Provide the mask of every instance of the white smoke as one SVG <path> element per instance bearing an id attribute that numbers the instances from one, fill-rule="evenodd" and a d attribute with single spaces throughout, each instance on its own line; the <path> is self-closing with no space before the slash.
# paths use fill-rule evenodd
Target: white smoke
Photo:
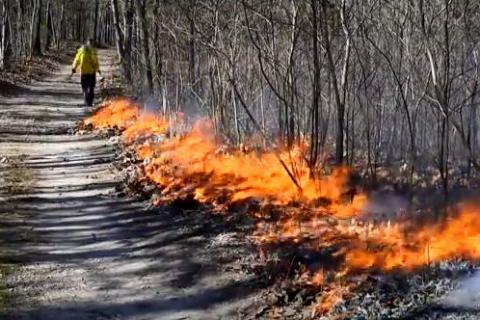
<path id="1" fill-rule="evenodd" d="M 149 114 L 159 114 L 161 111 L 161 107 L 162 107 L 160 102 L 154 98 L 148 98 L 144 100 L 143 101 L 143 111 Z"/>
<path id="2" fill-rule="evenodd" d="M 398 218 L 401 215 L 405 214 L 408 208 L 409 204 L 408 200 L 404 197 L 390 192 L 377 191 L 370 193 L 369 198 L 368 205 L 364 209 L 365 215 L 368 217 L 378 219 L 386 219 L 386 220 Z"/>
<path id="3" fill-rule="evenodd" d="M 452 291 L 439 301 L 441 305 L 451 308 L 460 308 L 465 309 L 480 310 L 480 271 L 477 271 L 474 275 L 464 279 L 461 281 L 458 288 Z"/>

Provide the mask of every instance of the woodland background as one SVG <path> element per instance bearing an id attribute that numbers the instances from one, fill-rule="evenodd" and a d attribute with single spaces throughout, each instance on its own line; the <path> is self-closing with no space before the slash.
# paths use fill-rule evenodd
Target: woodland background
<path id="1" fill-rule="evenodd" d="M 357 1 L 353 0 L 190 0 L 92 0 L 88 1 L 36 0 L 0 0 L 0 70 L 11 70 L 35 57 L 68 43 L 94 38 L 99 46 L 116 46 L 123 75 L 129 87 L 144 97 L 155 98 L 161 112 L 182 111 L 191 116 L 207 116 L 212 119 L 217 133 L 233 144 L 243 144 L 253 136 L 260 136 L 260 144 L 278 143 L 288 146 L 300 141 L 309 141 L 306 158 L 313 172 L 320 172 L 326 162 L 342 163 L 363 169 L 365 177 L 375 184 L 382 166 L 396 168 L 403 184 L 410 186 L 418 185 L 422 174 L 433 172 L 446 192 L 449 188 L 450 176 L 460 174 L 469 179 L 480 166 L 478 98 L 480 72 L 478 57 L 480 30 L 480 2 L 465 0 L 398 1 L 372 0 Z"/>

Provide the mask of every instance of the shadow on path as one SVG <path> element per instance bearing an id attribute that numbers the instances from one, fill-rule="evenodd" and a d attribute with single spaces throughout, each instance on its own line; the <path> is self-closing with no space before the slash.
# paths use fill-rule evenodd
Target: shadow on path
<path id="1" fill-rule="evenodd" d="M 21 94 L 0 99 L 0 118 L 11 117 L 12 121 L 0 129 L 0 153 L 16 159 L 14 163 L 0 164 L 0 179 L 14 168 L 28 172 L 34 179 L 25 191 L 12 193 L 12 186 L 0 183 L 0 260 L 15 271 L 6 278 L 6 283 L 15 298 L 11 310 L 0 319 L 198 319 L 237 318 L 237 311 L 251 302 L 252 295 L 259 289 L 253 278 L 242 273 L 225 271 L 225 267 L 236 263 L 246 250 L 241 241 L 218 241 L 227 232 L 222 218 L 163 208 L 151 208 L 148 203 L 135 198 L 117 198 L 112 196 L 119 178 L 110 165 L 116 159 L 115 148 L 94 135 L 72 136 L 65 134 L 81 116 L 88 114 L 88 110 L 74 105 L 81 103 L 77 84 L 65 79 L 70 69 L 66 65 L 54 77 L 20 90 Z M 105 51 L 106 56 L 113 57 L 113 52 Z"/>

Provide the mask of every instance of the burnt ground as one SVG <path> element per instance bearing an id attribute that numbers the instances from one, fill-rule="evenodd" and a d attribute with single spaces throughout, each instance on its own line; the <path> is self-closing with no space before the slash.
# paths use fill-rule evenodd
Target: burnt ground
<path id="1" fill-rule="evenodd" d="M 70 66 L 65 64 L 38 81 L 9 88 L 8 96 L 0 97 L 0 246 L 1 269 L 0 304 L 1 319 L 230 319 L 244 318 L 238 311 L 254 302 L 258 285 L 253 284 L 255 279 L 235 267 L 239 258 L 245 255 L 244 239 L 239 239 L 237 232 L 227 232 L 221 219 L 206 219 L 200 214 L 193 215 L 182 208 L 152 208 L 146 201 L 133 197 L 115 197 L 115 190 L 121 179 L 111 164 L 116 161 L 116 146 L 95 134 L 77 135 L 71 134 L 76 122 L 88 115 L 91 110 L 82 106 L 77 76 L 69 79 Z M 104 73 L 108 74 L 114 53 L 104 49 L 100 54 Z"/>

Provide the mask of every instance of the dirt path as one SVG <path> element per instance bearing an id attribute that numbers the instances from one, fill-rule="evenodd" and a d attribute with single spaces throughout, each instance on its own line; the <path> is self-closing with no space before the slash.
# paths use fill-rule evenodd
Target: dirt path
<path id="1" fill-rule="evenodd" d="M 3 282 L 7 285 L 0 296 L 11 304 L 2 319 L 230 319 L 242 318 L 236 311 L 253 300 L 248 277 L 237 272 L 226 272 L 224 268 L 237 258 L 230 240 L 227 249 L 220 240 L 226 237 L 215 223 L 180 212 L 174 212 L 164 209 L 148 209 L 148 204 L 135 199 L 114 197 L 110 195 L 118 180 L 110 165 L 115 157 L 115 148 L 106 141 L 93 135 L 77 136 L 68 134 L 77 120 L 87 115 L 89 110 L 81 106 L 78 78 L 68 79 L 69 66 L 65 65 L 60 70 L 43 81 L 34 84 L 9 97 L 0 97 L 0 183 L 0 233 Z M 104 72 L 113 54 L 109 51 L 102 51 Z"/>

